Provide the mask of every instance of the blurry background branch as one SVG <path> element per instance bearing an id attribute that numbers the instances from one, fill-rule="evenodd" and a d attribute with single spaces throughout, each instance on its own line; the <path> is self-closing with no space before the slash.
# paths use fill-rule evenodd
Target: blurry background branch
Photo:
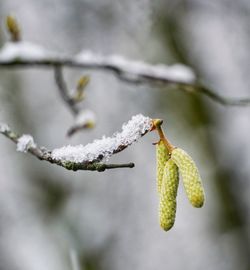
<path id="1" fill-rule="evenodd" d="M 65 84 L 62 79 L 62 67 L 78 68 L 102 70 L 113 72 L 119 78 L 127 82 L 140 84 L 141 83 L 154 83 L 162 85 L 176 85 L 180 90 L 194 94 L 201 94 L 222 105 L 235 106 L 239 106 L 250 105 L 250 98 L 229 98 L 225 96 L 221 96 L 205 86 L 198 83 L 192 70 L 185 66 L 180 64 L 171 66 L 163 65 L 151 65 L 146 63 L 126 59 L 120 56 L 106 56 L 98 55 L 88 51 L 85 51 L 74 57 L 50 55 L 45 53 L 41 58 L 34 49 L 41 48 L 34 44 L 27 44 L 23 42 L 19 42 L 15 44 L 7 43 L 0 51 L 0 68 L 15 68 L 20 67 L 24 68 L 43 67 L 51 67 L 55 69 L 55 76 L 57 84 L 61 90 L 61 93 L 64 100 L 69 106 L 75 115 L 78 111 L 75 102 L 65 93 Z M 30 50 L 30 55 L 25 55 L 26 48 Z M 10 46 L 12 46 L 13 54 L 9 56 Z"/>
<path id="2" fill-rule="evenodd" d="M 209 98 L 213 101 L 222 105 L 227 106 L 249 106 L 250 104 L 250 98 L 232 98 L 225 96 L 220 95 L 214 92 L 210 89 L 200 84 L 192 85 L 179 84 L 179 89 L 187 92 L 190 93 L 196 94 L 200 94 L 204 95 Z"/>
<path id="3" fill-rule="evenodd" d="M 86 128 L 90 128 L 94 127 L 95 121 L 95 116 L 91 111 L 87 110 L 82 110 L 78 105 L 84 98 L 84 92 L 85 88 L 89 81 L 89 76 L 84 76 L 80 77 L 76 87 L 70 92 L 65 81 L 63 77 L 63 65 L 55 65 L 54 67 L 55 81 L 58 88 L 60 94 L 62 98 L 73 114 L 75 120 L 73 124 L 69 129 L 67 133 L 68 137 L 72 135 L 78 131 Z M 6 26 L 9 33 L 11 42 L 0 51 L 1 56 L 0 57 L 2 60 L 11 59 L 8 57 L 15 57 L 19 60 L 26 57 L 31 57 L 33 60 L 41 57 L 42 56 L 51 55 L 51 53 L 46 53 L 44 49 L 39 46 L 29 43 L 22 42 L 21 34 L 21 30 L 19 25 L 16 19 L 12 16 L 7 16 L 6 21 Z"/>
<path id="4" fill-rule="evenodd" d="M 77 115 L 79 112 L 79 108 L 78 108 L 75 100 L 69 95 L 69 91 L 63 77 L 62 68 L 61 66 L 55 66 L 54 72 L 55 76 L 55 81 L 57 85 L 62 98 L 68 106 L 73 114 L 73 115 Z"/>
<path id="5" fill-rule="evenodd" d="M 69 129 L 67 133 L 68 136 L 71 136 L 77 132 L 81 130 L 86 128 L 90 128 L 94 127 L 95 123 L 95 117 L 93 112 L 89 110 L 81 110 L 81 109 L 78 105 L 78 103 L 82 101 L 84 98 L 84 90 L 89 81 L 89 77 L 87 76 L 82 76 L 79 80 L 77 84 L 77 86 L 74 92 L 75 93 L 70 94 L 69 90 L 63 76 L 63 73 L 62 66 L 55 66 L 54 72 L 56 85 L 57 85 L 59 92 L 62 98 L 74 116 L 75 120 L 73 124 Z"/>
<path id="6" fill-rule="evenodd" d="M 77 55 L 72 57 L 59 55 L 50 52 L 38 45 L 21 41 L 21 32 L 20 27 L 15 18 L 11 16 L 7 16 L 6 21 L 6 26 L 12 42 L 6 43 L 0 51 L 0 67 L 32 67 L 36 66 L 53 67 L 55 71 L 55 80 L 63 99 L 75 116 L 79 115 L 79 110 L 77 103 L 83 99 L 83 90 L 89 80 L 80 79 L 78 85 L 75 97 L 70 96 L 66 83 L 63 78 L 62 67 L 97 69 L 114 72 L 121 80 L 133 83 L 159 83 L 164 85 L 168 84 L 177 86 L 181 90 L 190 93 L 194 93 L 201 94 L 222 105 L 235 106 L 243 106 L 250 105 L 250 98 L 230 98 L 219 95 L 207 87 L 199 83 L 192 69 L 187 66 L 179 64 L 168 66 L 163 64 L 153 65 L 143 62 L 128 60 L 118 55 L 105 56 L 96 54 L 89 51 L 82 51 Z M 70 135 L 83 128 L 93 127 L 85 124 L 71 127 L 67 134 Z"/>

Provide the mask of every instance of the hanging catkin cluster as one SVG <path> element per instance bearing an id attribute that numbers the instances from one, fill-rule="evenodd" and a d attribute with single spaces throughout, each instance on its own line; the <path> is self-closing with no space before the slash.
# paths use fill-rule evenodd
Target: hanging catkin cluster
<path id="1" fill-rule="evenodd" d="M 175 221 L 177 192 L 179 183 L 179 171 L 182 178 L 185 190 L 190 203 L 195 207 L 202 207 L 204 203 L 204 191 L 198 170 L 192 158 L 182 149 L 173 147 L 166 138 L 161 128 L 162 121 L 160 122 L 154 121 L 155 127 L 159 133 L 160 137 L 160 141 L 156 145 L 157 169 L 157 188 L 160 199 L 159 208 L 159 218 L 160 226 L 166 231 L 172 228 Z"/>

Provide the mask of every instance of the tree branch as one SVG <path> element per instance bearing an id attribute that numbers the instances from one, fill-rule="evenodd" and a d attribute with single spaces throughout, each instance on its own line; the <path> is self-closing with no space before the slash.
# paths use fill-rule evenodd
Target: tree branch
<path id="1" fill-rule="evenodd" d="M 0 133 L 4 135 L 11 140 L 17 145 L 17 150 L 23 152 L 28 152 L 40 160 L 44 160 L 53 164 L 64 167 L 66 169 L 75 171 L 79 170 L 102 171 L 107 169 L 124 168 L 133 168 L 135 163 L 117 164 L 107 164 L 100 162 L 117 153 L 122 151 L 152 129 L 152 121 L 150 118 L 139 115 L 133 117 L 128 123 L 123 125 L 122 131 L 120 133 L 116 133 L 111 137 L 104 137 L 100 140 L 96 140 L 92 143 L 88 144 L 85 146 L 81 145 L 77 146 L 66 146 L 50 151 L 43 147 L 39 147 L 34 143 L 33 138 L 29 135 L 24 135 L 20 136 L 11 130 L 7 124 L 0 124 Z"/>
<path id="2" fill-rule="evenodd" d="M 105 169 L 127 168 L 132 168 L 135 166 L 134 163 L 118 164 L 108 164 L 97 162 L 89 162 L 79 163 L 67 161 L 68 162 L 53 159 L 50 151 L 42 147 L 32 146 L 27 149 L 27 152 L 36 157 L 40 160 L 43 160 L 56 165 L 63 167 L 68 170 L 74 170 L 72 171 L 83 170 L 97 171 L 101 172 L 107 170 Z M 14 132 L 8 128 L 9 129 L 1 130 L 0 128 L 0 133 L 2 134 L 12 141 L 16 144 L 18 144 L 18 141 L 21 137 Z"/>
<path id="3" fill-rule="evenodd" d="M 15 68 L 20 67 L 24 68 L 39 67 L 52 67 L 55 71 L 55 79 L 62 97 L 75 116 L 79 111 L 73 99 L 69 96 L 66 84 L 63 79 L 62 71 L 62 67 L 79 68 L 101 70 L 112 72 L 120 79 L 132 83 L 158 83 L 166 85 L 171 84 L 177 85 L 180 90 L 191 93 L 201 94 L 222 105 L 229 106 L 250 106 L 250 98 L 244 98 L 240 99 L 221 96 L 209 89 L 197 83 L 195 75 L 191 69 L 182 65 L 177 65 L 169 66 L 161 64 L 159 65 L 152 65 L 143 62 L 128 60 L 120 56 L 106 56 L 95 54 L 89 51 L 84 51 L 75 56 L 62 56 L 49 52 L 37 45 L 30 43 L 20 42 L 10 43 L 12 42 L 4 44 L 6 45 L 0 50 L 0 68 Z"/>
<path id="4" fill-rule="evenodd" d="M 93 53 L 90 51 L 83 51 L 74 56 L 64 56 L 52 53 L 38 45 L 28 42 L 21 41 L 23 42 L 9 42 L 4 45 L 0 51 L 0 67 L 14 68 L 19 67 L 49 67 L 53 68 L 58 67 L 83 68 L 88 69 L 103 70 L 113 72 L 121 79 L 131 82 L 138 83 L 147 81 L 151 82 L 161 82 L 173 84 L 182 83 L 191 84 L 195 82 L 196 77 L 192 69 L 186 66 L 179 64 L 168 66 L 164 64 L 153 65 L 140 61 L 132 61 L 118 55 L 114 55 L 106 56 Z"/>

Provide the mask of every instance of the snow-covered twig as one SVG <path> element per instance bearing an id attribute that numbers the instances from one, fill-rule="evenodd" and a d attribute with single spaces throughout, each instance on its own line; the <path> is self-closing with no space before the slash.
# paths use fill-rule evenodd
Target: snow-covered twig
<path id="1" fill-rule="evenodd" d="M 0 51 L 0 67 L 15 67 L 20 66 L 24 67 L 41 66 L 53 67 L 58 66 L 65 66 L 73 68 L 104 69 L 102 70 L 112 71 L 118 75 L 122 79 L 133 82 L 144 81 L 158 81 L 168 83 L 182 83 L 193 84 L 197 78 L 191 68 L 181 64 L 177 64 L 170 66 L 162 64 L 153 65 L 140 61 L 129 60 L 119 55 L 114 55 L 106 56 L 98 54 L 85 50 L 74 56 L 70 56 L 58 55 L 58 53 L 54 53 L 54 54 L 38 45 L 23 41 L 14 43 L 9 42 L 4 45 Z"/>
<path id="2" fill-rule="evenodd" d="M 0 51 L 0 68 L 6 67 L 10 68 L 15 67 L 54 67 L 63 67 L 91 69 L 97 69 L 114 72 L 121 80 L 133 83 L 152 83 L 173 84 L 177 85 L 180 90 L 190 93 L 201 94 L 222 105 L 231 106 L 246 106 L 250 105 L 250 98 L 230 98 L 219 95 L 210 89 L 197 83 L 197 80 L 195 75 L 191 68 L 180 64 L 176 64 L 172 66 L 168 66 L 163 64 L 153 65 L 140 61 L 129 60 L 121 56 L 115 55 L 105 56 L 88 51 L 83 51 L 75 56 L 69 56 L 59 55 L 46 50 L 40 46 L 29 42 L 9 42 L 4 45 Z"/>
<path id="3" fill-rule="evenodd" d="M 152 129 L 152 120 L 140 114 L 132 117 L 130 121 L 122 126 L 122 131 L 116 133 L 110 137 L 104 137 L 86 145 L 66 146 L 50 151 L 42 147 L 38 147 L 35 143 L 31 135 L 24 135 L 20 136 L 15 133 L 5 124 L 0 124 L 0 132 L 15 143 L 17 144 L 17 151 L 28 152 L 38 158 L 38 159 L 47 161 L 53 164 L 61 166 L 69 170 L 82 170 L 103 171 L 107 169 L 122 168 L 130 168 L 134 167 L 134 163 L 120 164 L 107 164 L 103 162 L 107 161 L 112 155 L 122 151 L 130 145 L 135 142 Z"/>
<path id="4" fill-rule="evenodd" d="M 26 151 L 28 152 L 39 159 L 39 160 L 43 160 L 59 166 L 61 166 L 68 170 L 72 170 L 74 171 L 81 170 L 100 171 L 98 172 L 105 171 L 106 169 L 127 168 L 132 168 L 134 167 L 134 163 L 119 164 L 107 164 L 99 162 L 86 162 L 80 163 L 53 159 L 51 155 L 51 151 L 47 150 L 44 148 L 36 146 L 30 146 Z M 20 136 L 15 133 L 9 129 L 7 130 L 0 130 L 0 134 L 1 133 L 18 145 L 18 143 L 21 138 L 22 141 L 22 136 Z"/>

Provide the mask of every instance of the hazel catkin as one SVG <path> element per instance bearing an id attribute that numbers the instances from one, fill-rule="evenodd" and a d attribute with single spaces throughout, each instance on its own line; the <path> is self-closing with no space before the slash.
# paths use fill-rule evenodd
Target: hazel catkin
<path id="1" fill-rule="evenodd" d="M 165 164 L 164 169 L 160 194 L 159 212 L 159 216 L 160 226 L 166 231 L 167 231 L 173 227 L 175 221 L 176 207 L 176 201 L 178 185 L 179 183 L 178 168 L 174 162 L 172 161 L 174 160 L 169 159 Z"/>
<path id="2" fill-rule="evenodd" d="M 171 158 L 175 163 L 178 167 L 182 176 L 183 181 L 185 190 L 188 198 L 190 202 L 194 207 L 198 207 L 198 208 L 203 206 L 205 198 L 204 191 L 201 180 L 200 175 L 196 166 L 192 158 L 183 150 L 179 148 L 175 148 L 172 152 L 171 154 Z"/>
<path id="3" fill-rule="evenodd" d="M 163 175 L 164 169 L 164 167 L 166 163 L 169 158 L 169 153 L 163 142 L 163 141 L 160 140 L 156 145 L 156 167 L 157 189 L 159 194 L 160 194 L 162 182 Z"/>

